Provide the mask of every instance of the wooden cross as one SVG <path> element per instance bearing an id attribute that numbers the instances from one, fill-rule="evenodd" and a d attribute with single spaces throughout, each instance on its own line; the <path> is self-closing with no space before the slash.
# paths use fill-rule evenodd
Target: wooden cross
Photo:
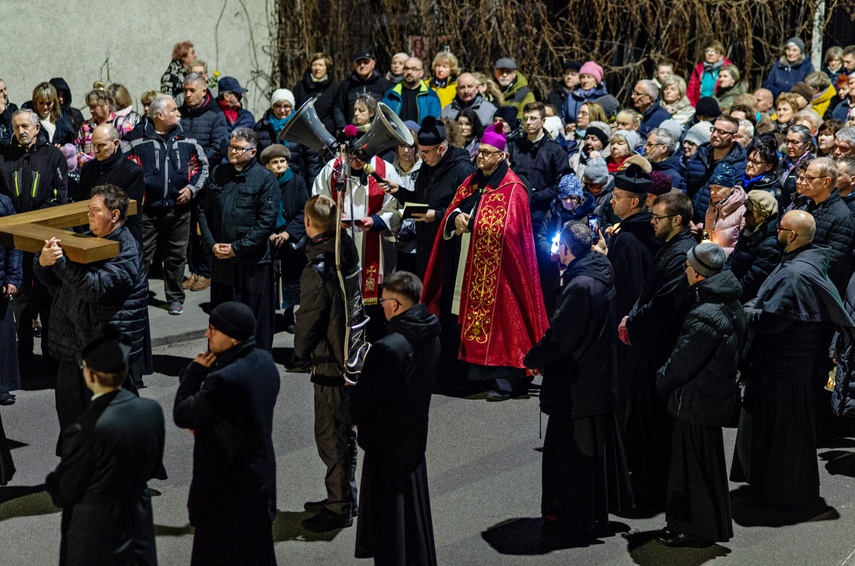
<path id="1" fill-rule="evenodd" d="M 88 224 L 88 214 L 89 200 L 84 201 L 16 214 L 0 218 L 0 244 L 7 247 L 19 249 L 27 252 L 38 253 L 43 249 L 46 240 L 55 237 L 62 241 L 60 245 L 67 257 L 76 263 L 87 264 L 112 258 L 119 255 L 119 242 L 77 233 L 65 229 Z M 130 200 L 127 215 L 137 214 L 137 204 L 135 200 Z"/>

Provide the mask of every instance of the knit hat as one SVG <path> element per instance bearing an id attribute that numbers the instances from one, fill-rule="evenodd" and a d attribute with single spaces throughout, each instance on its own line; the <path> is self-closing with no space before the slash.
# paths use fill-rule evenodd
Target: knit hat
<path id="1" fill-rule="evenodd" d="M 755 189 L 748 192 L 745 204 L 746 208 L 750 208 L 764 218 L 768 218 L 777 215 L 778 211 L 778 203 L 776 198 L 770 193 L 764 190 Z"/>
<path id="2" fill-rule="evenodd" d="M 787 40 L 785 47 L 794 46 L 798 47 L 801 53 L 804 54 L 805 52 L 805 46 L 804 41 L 797 37 L 792 37 Z"/>
<path id="3" fill-rule="evenodd" d="M 579 75 L 588 74 L 592 76 L 596 79 L 598 84 L 602 81 L 604 73 L 603 68 L 595 62 L 591 61 L 586 61 L 581 67 L 579 71 Z"/>
<path id="4" fill-rule="evenodd" d="M 77 169 L 78 165 L 76 154 L 76 149 L 74 145 L 67 143 L 59 148 L 65 159 L 67 164 L 67 168 L 69 172 L 71 172 Z"/>
<path id="5" fill-rule="evenodd" d="M 682 124 L 673 119 L 669 119 L 663 121 L 658 127 L 666 130 L 670 133 L 674 135 L 678 140 L 682 138 L 685 130 Z"/>
<path id="6" fill-rule="evenodd" d="M 612 128 L 605 122 L 596 120 L 589 123 L 588 127 L 595 127 L 599 129 L 606 134 L 606 136 L 610 138 L 612 133 Z"/>
<path id="7" fill-rule="evenodd" d="M 230 337 L 236 340 L 243 341 L 255 335 L 256 320 L 250 308 L 246 305 L 242 303 L 231 301 L 219 305 L 211 312 L 209 320 L 210 325 Z"/>
<path id="8" fill-rule="evenodd" d="M 295 98 L 293 94 L 290 90 L 282 88 L 274 91 L 271 96 L 271 106 L 272 106 L 279 102 L 283 101 L 287 101 L 291 103 L 292 107 L 296 106 Z"/>
<path id="9" fill-rule="evenodd" d="M 583 196 L 583 187 L 576 175 L 571 173 L 565 175 L 560 179 L 558 189 L 559 194 L 558 195 L 561 200 L 569 197 L 576 197 L 581 200 Z"/>
<path id="10" fill-rule="evenodd" d="M 480 144 L 489 145 L 496 148 L 501 151 L 505 151 L 507 143 L 507 139 L 505 134 L 503 125 L 499 122 L 495 122 L 486 129 L 481 139 Z"/>
<path id="11" fill-rule="evenodd" d="M 97 336 L 84 347 L 81 357 L 86 366 L 92 370 L 98 372 L 112 374 L 119 374 L 128 371 L 128 360 L 131 350 L 131 346 L 127 337 L 123 334 L 118 326 L 112 323 L 108 323 L 101 328 Z"/>
<path id="12" fill-rule="evenodd" d="M 725 187 L 734 187 L 737 181 L 734 169 L 730 164 L 723 161 L 720 161 L 716 166 L 714 171 L 708 182 L 708 185 L 715 185 Z"/>
<path id="13" fill-rule="evenodd" d="M 698 275 L 705 277 L 710 277 L 721 272 L 727 260 L 727 256 L 724 250 L 717 244 L 708 242 L 699 244 L 690 249 L 687 255 L 687 261 Z"/>
<path id="14" fill-rule="evenodd" d="M 608 146 L 609 137 L 604 131 L 599 128 L 595 126 L 589 126 L 585 131 L 586 137 L 590 135 L 595 136 L 602 144 L 604 148 L 607 144 Z"/>
<path id="15" fill-rule="evenodd" d="M 563 70 L 573 70 L 579 72 L 583 64 L 581 61 L 572 60 L 563 62 Z"/>
<path id="16" fill-rule="evenodd" d="M 701 97 L 696 104 L 696 115 L 700 117 L 709 118 L 718 118 L 722 113 L 718 103 L 714 97 Z"/>
<path id="17" fill-rule="evenodd" d="M 627 168 L 618 172 L 614 177 L 615 185 L 616 188 L 637 194 L 647 194 L 651 185 L 651 179 L 649 175 L 643 171 L 643 169 L 637 165 L 633 164 Z"/>
<path id="18" fill-rule="evenodd" d="M 549 134 L 552 139 L 558 139 L 558 138 L 563 130 L 563 125 L 560 117 L 556 116 L 547 116 L 544 121 L 544 128 Z"/>
<path id="19" fill-rule="evenodd" d="M 426 116 L 422 121 L 421 126 L 418 130 L 418 135 L 417 140 L 419 145 L 428 146 L 432 146 L 437 145 L 446 140 L 446 133 L 444 124 L 439 120 L 432 116 Z"/>
<path id="20" fill-rule="evenodd" d="M 497 60 L 494 65 L 494 69 L 500 69 L 517 70 L 517 65 L 512 58 L 503 57 Z"/>
<path id="21" fill-rule="evenodd" d="M 599 98 L 594 101 L 595 103 L 600 105 L 608 118 L 610 119 L 616 116 L 620 107 L 620 104 L 614 96 L 610 95 L 606 95 Z"/>
<path id="22" fill-rule="evenodd" d="M 283 157 L 287 160 L 291 160 L 291 154 L 289 149 L 281 143 L 276 143 L 269 146 L 262 151 L 259 157 L 259 162 L 264 166 L 275 157 Z"/>
<path id="23" fill-rule="evenodd" d="M 700 121 L 689 129 L 684 137 L 684 141 L 688 141 L 698 146 L 704 143 L 709 143 L 711 134 L 712 123 L 705 121 Z"/>
<path id="24" fill-rule="evenodd" d="M 583 173 L 583 178 L 593 183 L 600 184 L 606 184 L 609 180 L 609 173 L 605 159 L 601 158 L 595 158 L 588 161 Z"/>
<path id="25" fill-rule="evenodd" d="M 630 130 L 616 130 L 612 136 L 612 140 L 616 136 L 620 135 L 620 136 L 624 137 L 630 149 L 634 153 L 636 153 L 636 149 L 641 143 L 641 137 L 636 131 Z"/>
<path id="26" fill-rule="evenodd" d="M 518 109 L 513 106 L 503 106 L 498 108 L 494 114 L 494 118 L 501 118 L 508 123 L 511 129 L 512 130 L 516 129 L 519 123 L 517 116 L 518 114 Z"/>
<path id="27" fill-rule="evenodd" d="M 794 84 L 791 88 L 789 92 L 802 96 L 806 101 L 810 102 L 814 94 L 813 90 L 806 82 L 801 81 Z"/>
<path id="28" fill-rule="evenodd" d="M 665 173 L 661 171 L 651 171 L 649 175 L 651 182 L 650 188 L 647 190 L 648 194 L 652 194 L 658 196 L 665 194 L 671 191 L 673 187 L 671 178 Z"/>

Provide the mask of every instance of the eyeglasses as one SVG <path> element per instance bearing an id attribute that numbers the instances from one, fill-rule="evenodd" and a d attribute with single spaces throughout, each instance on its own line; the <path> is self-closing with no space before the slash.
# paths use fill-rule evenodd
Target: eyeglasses
<path id="1" fill-rule="evenodd" d="M 798 140 L 785 140 L 785 145 L 790 146 L 794 146 L 803 145 L 807 142 L 805 142 Z"/>
<path id="2" fill-rule="evenodd" d="M 712 126 L 711 131 L 712 133 L 716 133 L 722 136 L 732 136 L 736 134 L 738 132 L 729 132 Z"/>
<path id="3" fill-rule="evenodd" d="M 419 149 L 418 152 L 422 157 L 426 157 L 436 150 L 440 147 L 442 146 L 438 145 L 428 150 L 425 150 Z"/>
<path id="4" fill-rule="evenodd" d="M 289 103 L 278 103 L 273 105 L 274 108 L 279 109 L 290 109 L 294 107 Z"/>
<path id="5" fill-rule="evenodd" d="M 644 92 L 638 92 L 634 91 L 631 93 L 631 97 L 637 97 L 650 96 L 648 93 Z"/>
<path id="6" fill-rule="evenodd" d="M 504 152 L 500 151 L 485 150 L 478 148 L 475 155 L 480 156 L 489 157 L 495 155 L 503 153 Z"/>
<path id="7" fill-rule="evenodd" d="M 761 159 L 750 159 L 747 161 L 755 165 L 760 166 L 767 164 L 767 162 Z"/>
<path id="8" fill-rule="evenodd" d="M 706 54 L 713 55 L 718 53 L 718 50 L 714 49 L 706 49 L 705 52 Z"/>
<path id="9" fill-rule="evenodd" d="M 400 300 L 399 302 L 396 298 L 390 298 L 392 297 L 388 298 L 382 298 L 378 299 L 378 301 L 381 305 L 382 306 L 384 302 L 390 301 L 394 301 L 399 304 L 400 304 Z"/>
<path id="10" fill-rule="evenodd" d="M 803 175 L 798 175 L 797 180 L 798 181 L 814 181 L 812 180 L 827 178 L 824 176 L 809 176 L 805 174 L 801 174 Z"/>
<path id="11" fill-rule="evenodd" d="M 661 143 L 656 143 L 648 141 L 644 144 L 645 149 L 646 148 L 648 147 L 663 146 L 667 144 Z"/>
<path id="12" fill-rule="evenodd" d="M 248 147 L 244 148 L 231 145 L 230 145 L 228 149 L 233 152 L 241 154 L 247 151 L 251 151 L 252 150 L 256 148 Z"/>
<path id="13" fill-rule="evenodd" d="M 657 215 L 653 214 L 651 219 L 655 222 L 658 222 L 666 218 L 670 218 L 678 215 L 674 214 L 668 215 Z"/>
<path id="14" fill-rule="evenodd" d="M 797 232 L 795 230 L 787 228 L 781 227 L 783 226 L 779 226 L 775 229 L 779 232 L 782 231 L 786 231 L 791 232 L 795 235 L 798 236 Z"/>

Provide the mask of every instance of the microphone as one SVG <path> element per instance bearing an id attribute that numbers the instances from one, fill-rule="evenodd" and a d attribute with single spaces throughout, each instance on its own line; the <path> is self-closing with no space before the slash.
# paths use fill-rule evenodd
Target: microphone
<path id="1" fill-rule="evenodd" d="M 389 182 L 383 178 L 378 174 L 373 166 L 369 163 L 365 163 L 362 170 L 365 174 L 369 175 L 374 178 L 377 182 L 385 187 L 383 191 L 388 192 L 392 189 Z"/>

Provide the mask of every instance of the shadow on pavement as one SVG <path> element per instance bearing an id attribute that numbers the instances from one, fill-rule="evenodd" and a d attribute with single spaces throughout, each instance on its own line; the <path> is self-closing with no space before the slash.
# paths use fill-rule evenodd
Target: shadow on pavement
<path id="1" fill-rule="evenodd" d="M 57 513 L 61 510 L 56 507 L 50 497 L 45 490 L 45 484 L 33 486 L 26 486 L 0 487 L 0 521 L 21 517 L 25 517 Z"/>
<path id="2" fill-rule="evenodd" d="M 629 526 L 618 522 L 610 522 L 605 531 L 598 537 L 569 537 L 563 538 L 543 537 L 541 531 L 541 517 L 535 518 L 519 518 L 506 520 L 482 532 L 482 538 L 495 550 L 500 554 L 526 556 L 546 554 L 556 550 L 585 547 L 604 544 L 600 538 L 610 537 L 629 530 Z"/>
<path id="3" fill-rule="evenodd" d="M 819 498 L 816 503 L 790 508 L 765 508 L 752 505 L 748 499 L 749 491 L 748 486 L 743 486 L 731 492 L 732 512 L 734 522 L 745 527 L 780 527 L 789 526 L 801 523 L 821 521 L 830 521 L 840 519 L 840 514 L 836 509 L 828 505 L 823 498 Z"/>
<path id="4" fill-rule="evenodd" d="M 180 527 L 175 526 L 163 525 L 154 524 L 155 536 L 179 536 L 194 535 L 195 529 L 188 523 Z"/>
<path id="5" fill-rule="evenodd" d="M 730 554 L 731 550 L 718 544 L 715 544 L 705 548 L 673 548 L 664 546 L 655 540 L 656 531 L 641 531 L 623 535 L 627 542 L 627 549 L 634 563 L 643 566 L 664 566 L 668 565 L 691 566 L 699 566 L 705 563 Z"/>
<path id="6" fill-rule="evenodd" d="M 855 452 L 844 450 L 831 450 L 818 454 L 821 459 L 826 461 L 825 468 L 832 475 L 841 475 L 849 477 L 855 477 Z"/>
<path id="7" fill-rule="evenodd" d="M 153 357 L 153 361 L 155 372 L 176 378 L 180 373 L 192 360 L 192 358 L 162 354 L 155 354 Z"/>
<path id="8" fill-rule="evenodd" d="M 306 519 L 313 517 L 316 513 L 307 511 L 293 512 L 278 510 L 272 526 L 274 542 L 281 542 L 295 540 L 310 542 L 324 541 L 327 542 L 332 541 L 337 536 L 341 529 L 334 530 L 323 533 L 315 533 L 307 530 L 302 527 L 301 522 Z M 356 529 L 355 520 L 351 528 Z"/>

